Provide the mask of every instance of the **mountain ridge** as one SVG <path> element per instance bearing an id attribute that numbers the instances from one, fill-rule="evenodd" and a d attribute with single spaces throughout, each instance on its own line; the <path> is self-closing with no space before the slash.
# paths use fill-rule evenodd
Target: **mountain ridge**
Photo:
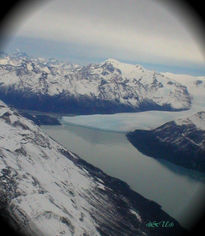
<path id="1" fill-rule="evenodd" d="M 0 136 L 0 203 L 1 213 L 9 219 L 12 224 L 18 231 L 27 235 L 37 236 L 76 235 L 136 235 L 175 235 L 185 233 L 185 230 L 171 217 L 164 212 L 159 205 L 145 198 L 131 190 L 127 184 L 115 178 L 108 176 L 99 169 L 95 167 L 83 160 L 78 156 L 63 147 L 41 131 L 39 127 L 32 122 L 19 115 L 16 111 L 7 107 L 4 103 L 0 102 L 0 128 L 2 132 Z M 145 225 L 150 221 L 168 221 L 174 223 L 174 227 L 170 227 L 150 228 Z"/>
<path id="2" fill-rule="evenodd" d="M 149 110 L 169 110 L 173 111 L 186 110 L 191 107 L 191 97 L 187 90 L 187 88 L 174 80 L 160 73 L 147 70 L 141 66 L 122 63 L 114 59 L 109 59 L 99 64 L 91 64 L 83 66 L 39 58 L 28 57 L 23 54 L 18 54 L 13 56 L 2 56 L 0 60 L 0 98 L 5 102 L 18 108 L 53 112 L 85 114 L 129 112 L 133 112 Z"/>
<path id="3" fill-rule="evenodd" d="M 127 134 L 128 140 L 138 149 L 143 153 L 154 158 L 166 160 L 178 165 L 180 165 L 186 168 L 197 170 L 203 172 L 205 172 L 205 111 L 200 111 L 189 117 L 177 119 L 166 123 L 154 129 L 150 130 L 136 130 Z"/>

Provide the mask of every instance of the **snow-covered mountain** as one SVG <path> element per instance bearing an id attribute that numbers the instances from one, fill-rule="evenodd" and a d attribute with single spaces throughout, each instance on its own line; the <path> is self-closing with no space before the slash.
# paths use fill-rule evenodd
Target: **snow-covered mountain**
<path id="1" fill-rule="evenodd" d="M 89 164 L 73 153 L 67 150 L 41 131 L 34 123 L 19 115 L 16 111 L 9 108 L 2 102 L 0 102 L 0 214 L 6 217 L 17 230 L 28 235 L 49 236 L 64 235 L 87 236 L 106 235 L 112 236 L 121 235 L 177 235 L 184 232 L 180 225 L 163 211 L 159 205 L 144 198 L 130 189 L 128 185 L 121 181 L 107 175 L 100 170 Z M 159 222 L 166 221 L 173 222 L 172 227 L 156 227 L 158 228 L 147 227 L 147 223 L 152 221 Z"/>
<path id="2" fill-rule="evenodd" d="M 164 75 L 172 78 L 181 84 L 187 87 L 188 91 L 192 98 L 192 110 L 193 108 L 196 112 L 199 111 L 205 107 L 205 76 L 196 76 L 181 74 L 176 74 L 170 73 L 166 72 L 168 73 L 163 73 Z"/>
<path id="3" fill-rule="evenodd" d="M 173 121 L 165 123 L 165 124 L 155 129 L 147 131 L 143 130 L 136 130 L 127 134 L 128 138 L 133 145 L 142 152 L 146 154 L 156 158 L 160 158 L 188 168 L 197 170 L 205 173 L 205 112 L 201 111 L 196 113 L 190 117 L 177 119 Z"/>
<path id="4" fill-rule="evenodd" d="M 99 64 L 91 64 L 87 66 L 74 65 L 57 61 L 53 59 L 47 60 L 40 58 L 32 58 L 23 53 L 17 53 L 13 55 L 8 55 L 2 54 L 0 60 L 0 99 L 19 108 L 68 113 L 81 113 L 81 114 L 126 112 L 148 110 L 180 110 L 189 109 L 191 104 L 191 98 L 186 87 L 165 75 L 144 69 L 142 66 L 138 65 L 125 64 L 113 59 L 109 59 Z"/>
<path id="5" fill-rule="evenodd" d="M 183 74 L 176 74 L 168 72 L 164 73 L 161 73 L 165 76 L 172 78 L 183 85 L 185 85 L 188 89 L 189 90 L 194 94 L 198 93 L 199 91 L 203 89 L 204 92 L 205 86 L 205 76 L 195 76 Z"/>

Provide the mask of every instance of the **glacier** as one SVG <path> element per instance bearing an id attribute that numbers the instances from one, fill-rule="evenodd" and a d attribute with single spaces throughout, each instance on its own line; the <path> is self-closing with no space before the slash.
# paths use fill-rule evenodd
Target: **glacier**
<path id="1" fill-rule="evenodd" d="M 99 129 L 117 131 L 125 132 L 132 131 L 135 129 L 142 129 L 147 130 L 155 128 L 164 123 L 168 122 L 177 118 L 181 118 L 189 116 L 204 109 L 205 107 L 205 76 L 194 76 L 169 73 L 164 73 L 169 77 L 174 79 L 188 88 L 188 91 L 192 98 L 192 104 L 190 109 L 186 111 L 173 112 L 163 111 L 147 111 L 135 113 L 124 113 L 108 114 L 100 115 L 102 114 L 92 115 L 83 115 L 71 117 L 72 116 L 65 116 L 61 119 L 63 124 L 70 123 L 68 124 L 80 125 Z"/>

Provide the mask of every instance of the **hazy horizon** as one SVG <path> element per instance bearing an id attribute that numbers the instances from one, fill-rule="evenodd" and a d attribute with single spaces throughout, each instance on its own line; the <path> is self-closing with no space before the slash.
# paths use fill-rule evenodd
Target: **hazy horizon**
<path id="1" fill-rule="evenodd" d="M 4 39 L 3 50 L 10 52 L 18 48 L 32 56 L 48 58 L 55 58 L 73 63 L 85 65 L 91 63 L 99 63 L 109 58 L 113 58 L 120 61 L 132 64 L 140 64 L 146 68 L 160 72 L 167 72 L 196 75 L 205 75 L 205 66 L 203 54 L 203 43 L 200 44 L 199 36 L 196 32 L 198 27 L 193 15 L 186 7 L 176 3 L 171 5 L 153 0 L 114 0 L 110 1 L 106 0 L 102 1 L 98 0 L 72 0 L 68 1 L 64 0 L 52 0 L 34 4 L 23 4 L 16 12 L 3 35 Z"/>
<path id="2" fill-rule="evenodd" d="M 47 59 L 54 58 L 60 61 L 61 61 L 73 64 L 78 64 L 84 66 L 91 64 L 100 63 L 111 57 L 96 58 L 97 59 L 93 58 L 89 61 L 87 57 L 85 61 L 83 58 L 77 58 L 77 54 L 75 57 L 69 57 L 69 53 L 67 56 L 60 55 L 62 54 L 48 53 L 44 52 L 40 53 L 35 50 L 31 48 L 27 50 L 25 48 L 25 44 L 22 48 L 20 45 L 15 45 L 17 46 L 7 48 L 7 50 L 3 50 L 3 52 L 10 54 L 14 53 L 18 50 L 25 53 L 29 56 L 33 57 L 38 58 L 38 57 Z M 158 72 L 168 72 L 178 74 L 184 74 L 196 76 L 205 76 L 205 68 L 203 67 L 194 66 L 188 67 L 176 66 L 159 64 L 149 63 L 137 61 L 122 60 L 117 58 L 112 58 L 117 60 L 123 63 L 133 64 L 137 64 L 142 65 L 145 69 L 152 70 Z"/>

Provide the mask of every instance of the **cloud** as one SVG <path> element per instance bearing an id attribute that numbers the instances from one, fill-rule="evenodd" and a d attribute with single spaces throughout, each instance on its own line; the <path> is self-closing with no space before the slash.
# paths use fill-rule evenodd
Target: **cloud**
<path id="1" fill-rule="evenodd" d="M 32 12 L 30 11 L 18 26 L 17 36 L 46 39 L 69 44 L 79 45 L 80 48 L 85 47 L 93 49 L 92 52 L 97 57 L 103 57 L 107 54 L 110 57 L 117 57 L 118 59 L 134 61 L 134 60 L 155 63 L 167 63 L 184 64 L 188 63 L 203 64 L 204 60 L 200 47 L 191 32 L 176 13 L 161 5 L 157 1 L 151 0 L 68 0 L 53 0 L 38 6 Z"/>

